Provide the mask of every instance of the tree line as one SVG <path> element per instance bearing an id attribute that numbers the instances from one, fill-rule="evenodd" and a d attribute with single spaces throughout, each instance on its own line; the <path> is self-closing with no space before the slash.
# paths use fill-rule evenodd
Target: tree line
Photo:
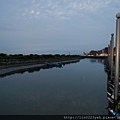
<path id="1" fill-rule="evenodd" d="M 4 53 L 0 53 L 0 59 L 38 59 L 42 58 L 46 59 L 51 58 L 57 58 L 70 57 L 79 57 L 79 55 L 69 55 L 61 54 L 63 55 L 57 54 L 54 55 L 50 54 L 41 54 L 43 55 L 33 54 L 26 55 L 22 54 L 11 54 L 9 55 Z"/>

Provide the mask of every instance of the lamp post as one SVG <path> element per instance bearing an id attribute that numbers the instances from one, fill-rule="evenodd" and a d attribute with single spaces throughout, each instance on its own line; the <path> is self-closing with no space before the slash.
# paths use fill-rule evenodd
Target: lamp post
<path id="1" fill-rule="evenodd" d="M 119 58 L 120 54 L 119 56 L 120 50 L 120 13 L 119 13 L 117 14 L 116 15 L 116 19 L 117 17 L 116 22 L 116 51 L 115 66 L 115 77 L 114 92 L 114 99 L 115 111 L 118 112 L 118 92 L 119 88 L 118 90 L 119 86 Z"/>
<path id="2" fill-rule="evenodd" d="M 112 32 L 111 36 L 111 40 L 110 49 L 110 55 L 111 53 L 110 59 L 111 63 L 110 68 L 110 78 L 113 79 L 113 58 L 114 54 L 113 56 L 114 52 L 114 34 Z"/>
<path id="3" fill-rule="evenodd" d="M 110 67 L 110 45 L 108 45 L 108 67 Z"/>

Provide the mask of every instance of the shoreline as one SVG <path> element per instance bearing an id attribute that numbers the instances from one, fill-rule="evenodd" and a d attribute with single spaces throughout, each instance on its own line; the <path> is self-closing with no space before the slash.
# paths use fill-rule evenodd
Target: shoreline
<path id="1" fill-rule="evenodd" d="M 26 63 L 22 64 L 18 64 L 20 65 L 14 64 L 16 65 L 10 65 L 0 66 L 0 77 L 4 77 L 8 75 L 11 75 L 17 73 L 23 73 L 27 71 L 30 72 L 39 71 L 41 69 L 47 69 L 52 67 L 47 67 L 46 64 L 46 62 L 43 63 L 38 63 L 24 64 Z M 55 62 L 57 61 L 49 62 L 52 63 L 63 64 L 63 65 L 75 62 L 78 62 L 82 59 L 71 59 L 73 60 L 69 59 L 71 60 L 64 60 L 60 61 L 62 60 Z"/>

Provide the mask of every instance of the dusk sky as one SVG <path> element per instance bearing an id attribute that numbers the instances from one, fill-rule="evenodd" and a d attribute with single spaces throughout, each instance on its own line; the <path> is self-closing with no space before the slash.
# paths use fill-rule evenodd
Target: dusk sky
<path id="1" fill-rule="evenodd" d="M 88 52 L 91 50 L 98 50 L 108 46 L 109 42 L 111 38 L 111 33 L 115 34 L 116 30 L 116 15 L 120 10 L 120 0 L 0 0 L 0 53 L 15 54 L 68 54 L 70 51 L 70 54 L 81 54 L 84 52 Z"/>

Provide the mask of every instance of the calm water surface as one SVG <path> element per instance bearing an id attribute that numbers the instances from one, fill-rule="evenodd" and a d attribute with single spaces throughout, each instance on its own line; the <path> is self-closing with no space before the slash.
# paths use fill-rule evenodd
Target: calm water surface
<path id="1" fill-rule="evenodd" d="M 31 73 L 26 72 L 22 74 L 16 74 L 4 77 L 5 78 L 0 78 L 0 114 L 3 115 L 57 115 L 107 115 L 107 111 L 105 108 L 108 106 L 106 94 L 107 88 L 107 76 L 105 72 L 104 71 L 104 65 L 100 63 L 95 62 L 91 62 L 91 60 L 89 59 L 84 59 L 79 62 L 70 64 L 63 66 L 63 68 L 58 68 L 46 69 Z"/>

